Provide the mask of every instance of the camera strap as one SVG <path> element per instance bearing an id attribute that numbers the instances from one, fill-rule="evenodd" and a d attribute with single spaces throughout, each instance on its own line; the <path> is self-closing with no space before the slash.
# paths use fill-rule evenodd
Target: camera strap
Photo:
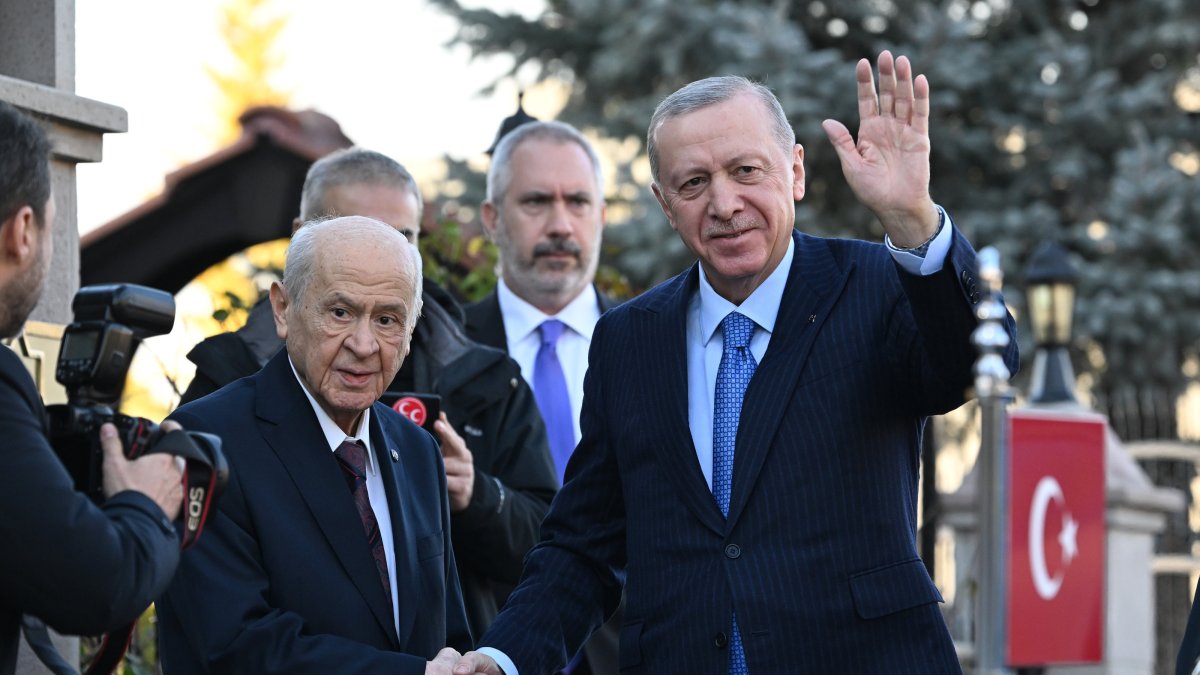
<path id="1" fill-rule="evenodd" d="M 181 549 L 187 549 L 199 538 L 209 517 L 212 505 L 228 481 L 228 468 L 223 455 L 220 451 L 220 439 L 212 434 L 174 430 L 165 433 L 147 449 L 145 453 L 164 453 L 182 457 L 186 464 L 183 474 L 184 504 L 183 502 Z"/>
<path id="2" fill-rule="evenodd" d="M 164 432 L 159 429 L 152 432 L 153 424 L 142 420 L 133 426 L 129 446 L 131 460 L 146 454 L 164 453 L 185 459 L 183 479 L 184 502 L 183 506 L 181 548 L 185 550 L 198 540 L 209 517 L 211 508 L 228 481 L 228 466 L 220 448 L 221 442 L 218 436 L 201 432 L 177 430 Z M 83 675 L 111 675 L 118 666 L 129 646 L 136 623 L 132 622 L 122 628 L 106 633 L 91 663 Z"/>
<path id="3" fill-rule="evenodd" d="M 37 617 L 30 615 L 22 615 L 22 631 L 28 644 L 36 657 L 53 675 L 79 675 L 79 671 L 75 670 L 58 652 L 51 640 L 47 626 Z M 132 622 L 127 625 L 103 635 L 101 642 L 90 662 L 83 671 L 83 675 L 111 675 L 117 669 L 129 646 L 137 622 Z"/>

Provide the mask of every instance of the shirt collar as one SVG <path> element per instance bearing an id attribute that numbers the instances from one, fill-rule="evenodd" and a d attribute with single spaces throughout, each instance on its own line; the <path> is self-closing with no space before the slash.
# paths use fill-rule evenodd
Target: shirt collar
<path id="1" fill-rule="evenodd" d="M 555 315 L 548 315 L 513 292 L 501 277 L 497 285 L 497 294 L 507 333 L 517 342 L 526 338 L 546 320 L 551 318 L 558 319 L 573 331 L 590 341 L 594 327 L 600 316 L 599 299 L 594 286 L 590 284 L 573 300 Z"/>
<path id="2" fill-rule="evenodd" d="M 298 374 L 289 356 L 289 365 L 301 388 L 313 409 L 330 451 L 334 451 L 346 440 L 361 442 L 366 450 L 367 466 L 367 475 L 374 475 L 376 470 L 374 456 L 371 450 L 370 433 L 369 435 L 371 410 L 369 407 L 363 411 L 358 424 L 355 435 L 349 436 L 337 425 L 317 401 Z"/>
<path id="3" fill-rule="evenodd" d="M 788 246 L 783 257 L 775 269 L 740 305 L 736 305 L 718 294 L 707 279 L 703 266 L 699 266 L 700 274 L 699 288 L 701 332 L 704 344 L 708 344 L 723 319 L 732 311 L 737 311 L 754 321 L 757 326 L 772 334 L 794 255 L 795 240 L 789 236 Z"/>

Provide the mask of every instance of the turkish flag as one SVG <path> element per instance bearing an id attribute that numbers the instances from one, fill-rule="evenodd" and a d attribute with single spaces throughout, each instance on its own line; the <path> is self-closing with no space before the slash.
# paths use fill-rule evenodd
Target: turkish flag
<path id="1" fill-rule="evenodd" d="M 1028 409 L 1010 412 L 1009 495 L 1009 540 L 1007 563 L 1007 664 L 1011 666 L 1094 663 L 1102 660 L 1104 623 L 1105 531 L 1105 473 L 1104 456 L 1106 420 L 1091 413 L 1047 413 Z"/>

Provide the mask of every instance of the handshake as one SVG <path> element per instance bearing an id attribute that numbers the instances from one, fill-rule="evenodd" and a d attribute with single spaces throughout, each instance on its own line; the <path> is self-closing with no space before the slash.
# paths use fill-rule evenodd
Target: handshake
<path id="1" fill-rule="evenodd" d="M 472 650 L 461 656 L 455 649 L 447 647 L 441 650 L 435 658 L 427 664 L 425 671 L 426 675 L 507 675 L 492 658 Z"/>

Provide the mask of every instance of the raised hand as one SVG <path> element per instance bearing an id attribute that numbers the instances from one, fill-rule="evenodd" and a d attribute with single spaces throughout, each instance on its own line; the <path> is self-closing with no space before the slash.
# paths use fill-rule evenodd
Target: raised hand
<path id="1" fill-rule="evenodd" d="M 914 78 L 908 57 L 900 56 L 894 60 L 890 51 L 883 51 L 878 58 L 879 85 L 877 97 L 871 66 L 866 58 L 857 62 L 856 73 L 860 122 L 857 144 L 843 123 L 825 119 L 823 126 L 838 155 L 848 183 L 859 200 L 877 216 L 894 244 L 906 248 L 919 246 L 936 233 L 938 216 L 929 192 L 930 161 L 929 120 L 929 83 L 923 74 Z"/>
<path id="2" fill-rule="evenodd" d="M 434 425 L 434 430 L 440 440 L 447 480 L 447 490 L 452 513 L 458 513 L 466 509 L 472 498 L 475 479 L 473 457 L 464 440 L 453 428 L 443 411 Z"/>

